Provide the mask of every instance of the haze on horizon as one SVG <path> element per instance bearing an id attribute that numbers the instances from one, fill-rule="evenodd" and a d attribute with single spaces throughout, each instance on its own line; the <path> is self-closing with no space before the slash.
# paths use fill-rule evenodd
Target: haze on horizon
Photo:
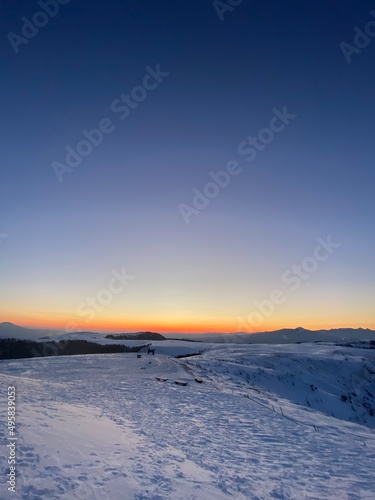
<path id="1" fill-rule="evenodd" d="M 266 331 L 302 326 L 311 330 L 347 327 L 375 328 L 373 300 L 375 289 L 374 180 L 374 134 L 375 36 L 353 40 L 374 19 L 373 2 L 333 1 L 328 10 L 323 0 L 312 3 L 276 0 L 244 2 L 219 14 L 214 2 L 135 2 L 69 2 L 15 52 L 7 33 L 22 34 L 23 16 L 30 19 L 40 10 L 39 3 L 7 1 L 4 6 L 0 52 L 3 63 L 1 89 L 3 114 L 0 197 L 0 320 L 31 327 L 97 331 L 217 332 Z M 344 42 L 355 48 L 349 62 L 340 45 Z"/>

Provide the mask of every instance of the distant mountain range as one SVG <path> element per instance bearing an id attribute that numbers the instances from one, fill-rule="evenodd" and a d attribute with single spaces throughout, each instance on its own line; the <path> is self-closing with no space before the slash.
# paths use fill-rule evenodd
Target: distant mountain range
<path id="1" fill-rule="evenodd" d="M 283 344 L 313 342 L 337 342 L 368 341 L 375 340 L 375 330 L 359 328 L 355 329 L 349 328 L 342 328 L 326 330 L 309 330 L 302 327 L 292 329 L 283 329 L 267 332 L 252 333 L 243 332 L 230 334 L 210 333 L 206 334 L 178 335 L 179 338 L 184 337 L 204 342 L 227 343 L 271 344 Z"/>
<path id="2" fill-rule="evenodd" d="M 48 332 L 21 327 L 12 323 L 8 322 L 0 323 L 0 339 L 12 338 L 12 339 L 35 340 L 42 337 L 44 335 L 48 335 Z"/>
<path id="3" fill-rule="evenodd" d="M 301 327 L 293 329 L 283 329 L 275 331 L 250 334 L 245 332 L 241 333 L 226 334 L 218 333 L 196 334 L 181 334 L 175 333 L 162 335 L 155 332 L 145 332 L 110 334 L 103 334 L 91 332 L 78 332 L 67 334 L 37 329 L 33 329 L 21 327 L 8 322 L 0 323 L 0 339 L 8 338 L 33 340 L 40 339 L 53 339 L 57 338 L 61 339 L 68 335 L 71 338 L 79 338 L 84 339 L 105 338 L 109 340 L 125 340 L 160 341 L 172 338 L 183 340 L 222 343 L 280 344 L 314 342 L 337 342 L 366 341 L 375 340 L 375 331 L 373 330 L 360 328 L 356 329 L 348 328 L 342 328 L 327 330 L 320 330 L 314 331 L 305 329 Z"/>
<path id="4" fill-rule="evenodd" d="M 34 340 L 50 339 L 51 340 L 68 338 L 72 339 L 77 338 L 85 338 L 95 340 L 95 338 L 104 338 L 112 340 L 146 340 L 155 341 L 166 340 L 166 337 L 158 333 L 146 331 L 144 332 L 112 334 L 113 335 L 107 335 L 95 332 L 86 331 L 69 333 L 64 333 L 48 330 L 32 329 L 19 326 L 9 322 L 0 323 L 0 339 L 13 338 L 11 339 Z"/>

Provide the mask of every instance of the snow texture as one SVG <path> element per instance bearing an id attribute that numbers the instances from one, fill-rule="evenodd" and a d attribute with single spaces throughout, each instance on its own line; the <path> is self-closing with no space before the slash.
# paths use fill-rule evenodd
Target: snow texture
<path id="1" fill-rule="evenodd" d="M 6 387 L 12 385 L 17 387 L 17 493 L 8 493 L 6 482 L 7 464 L 1 461 L 0 497 L 29 500 L 46 499 L 140 500 L 303 499 L 375 499 L 375 441 L 373 407 L 375 350 L 331 345 L 265 345 L 195 344 L 167 340 L 162 347 L 156 342 L 156 355 L 117 354 L 59 357 L 0 361 L 0 370 L 2 382 L 0 435 L 2 456 L 6 456 Z M 206 350 L 201 356 L 176 359 L 170 356 L 188 353 L 197 348 Z M 175 381 L 188 383 L 179 386 Z"/>

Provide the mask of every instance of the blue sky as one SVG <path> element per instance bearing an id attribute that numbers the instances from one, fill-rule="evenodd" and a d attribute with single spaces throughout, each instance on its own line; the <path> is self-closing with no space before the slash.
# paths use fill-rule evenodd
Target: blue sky
<path id="1" fill-rule="evenodd" d="M 0 199 L 0 233 L 8 234 L 0 243 L 1 317 L 21 324 L 63 327 L 70 321 L 85 329 L 201 331 L 237 331 L 240 317 L 246 319 L 250 331 L 291 327 L 375 326 L 372 302 L 375 274 L 373 263 L 375 240 L 373 228 L 374 200 L 374 38 L 347 63 L 339 43 L 353 43 L 356 26 L 363 29 L 371 19 L 372 2 L 333 1 L 328 10 L 324 1 L 308 2 L 244 1 L 220 19 L 211 1 L 184 1 L 176 2 L 69 2 L 15 53 L 7 37 L 9 31 L 21 35 L 23 15 L 30 20 L 42 8 L 35 2 L 3 3 L 1 56 L 3 63 L 1 90 L 3 112 Z M 341 245 L 292 293 L 284 287 L 286 300 L 258 325 L 248 321 L 257 301 L 268 300 L 272 290 L 283 287 L 280 276 L 313 253 L 318 239 L 329 236 Z M 72 172 L 64 174 L 60 183 L 50 164 L 65 161 L 67 145 L 74 149 L 83 138 L 82 129 L 95 129 L 104 118 L 111 119 L 115 129 Z M 230 160 L 238 161 L 242 173 L 231 177 L 230 183 L 186 224 L 179 208 L 181 204 L 192 206 L 193 189 L 202 190 L 211 179 L 208 172 L 224 170 Z M 250 163 L 238 153 L 238 144 L 269 126 L 275 108 L 284 109 L 297 116 Z M 78 306 L 108 287 L 112 269 L 124 269 L 135 278 L 96 313 L 92 322 L 76 313 Z M 148 68 L 169 73 L 123 121 L 111 109 L 112 102 L 142 84 Z"/>

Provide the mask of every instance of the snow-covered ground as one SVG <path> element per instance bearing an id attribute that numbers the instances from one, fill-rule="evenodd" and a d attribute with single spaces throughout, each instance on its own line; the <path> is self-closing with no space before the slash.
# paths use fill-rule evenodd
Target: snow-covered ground
<path id="1" fill-rule="evenodd" d="M 6 460 L 1 462 L 0 499 L 39 499 L 155 500 L 172 499 L 297 499 L 310 498 L 375 499 L 375 428 L 369 408 L 373 402 L 375 350 L 311 344 L 272 346 L 200 344 L 167 341 L 155 344 L 157 355 L 118 354 L 62 357 L 0 361 L 1 393 L 1 455 L 7 458 L 5 417 L 7 386 L 17 386 L 17 494 L 7 493 Z M 176 359 L 169 356 L 205 349 L 201 356 Z M 176 382 L 187 382 L 186 387 Z"/>
<path id="2" fill-rule="evenodd" d="M 187 361 L 213 381 L 220 379 L 227 389 L 245 390 L 249 397 L 264 397 L 268 400 L 274 401 L 273 406 L 284 403 L 280 397 L 307 408 L 311 408 L 340 419 L 356 422 L 375 429 L 375 349 L 345 347 L 327 344 L 310 344 L 290 345 L 255 345 L 251 348 L 240 347 L 228 349 L 218 348 L 198 358 L 192 358 Z"/>

